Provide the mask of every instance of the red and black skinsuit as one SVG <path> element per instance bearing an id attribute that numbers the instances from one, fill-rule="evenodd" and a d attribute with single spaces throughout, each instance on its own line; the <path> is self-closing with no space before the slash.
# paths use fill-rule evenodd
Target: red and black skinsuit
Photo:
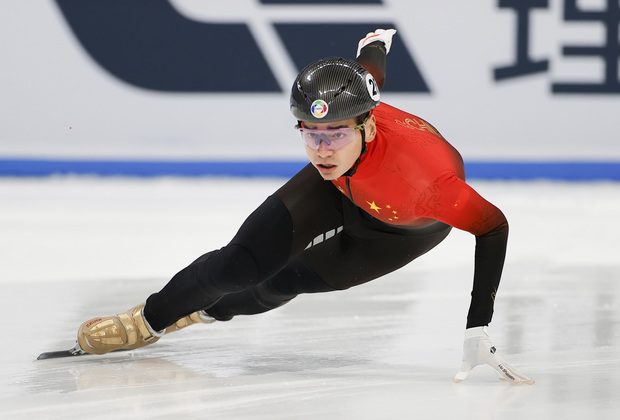
<path id="1" fill-rule="evenodd" d="M 299 294 L 341 290 L 367 282 L 402 267 L 439 244 L 454 226 L 476 236 L 475 264 L 472 297 L 466 327 L 486 325 L 491 321 L 494 301 L 504 262 L 508 232 L 507 220 L 499 209 L 484 199 L 467 184 L 461 156 L 430 124 L 420 118 L 383 103 L 372 111 L 376 117 L 377 134 L 360 157 L 353 170 L 334 181 L 324 181 L 315 168 L 309 164 L 271 196 L 249 216 L 231 242 L 223 248 L 205 254 L 177 274 L 161 291 L 150 296 L 143 313 L 153 328 L 162 329 L 194 311 L 202 309 L 217 320 L 228 320 L 236 315 L 261 313 L 279 307 Z M 358 61 L 372 72 L 381 88 L 384 79 L 385 51 L 381 43 L 373 43 L 363 49 Z"/>

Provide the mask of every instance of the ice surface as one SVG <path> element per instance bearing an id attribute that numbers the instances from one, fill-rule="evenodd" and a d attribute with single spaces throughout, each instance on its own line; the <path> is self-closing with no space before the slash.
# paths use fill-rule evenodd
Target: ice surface
<path id="1" fill-rule="evenodd" d="M 170 276 L 204 252 L 225 244 L 249 212 L 284 181 L 280 179 L 135 179 L 62 177 L 37 179 L 0 179 L 0 312 L 3 328 L 0 364 L 0 410 L 2 419 L 94 418 L 321 419 L 523 419 L 616 419 L 620 413 L 620 217 L 620 183 L 474 182 L 474 188 L 504 211 L 510 221 L 511 233 L 507 260 L 490 334 L 499 352 L 512 364 L 536 380 L 536 385 L 517 387 L 498 380 L 492 368 L 478 367 L 465 382 L 457 385 L 450 380 L 460 366 L 462 338 L 471 285 L 474 241 L 470 234 L 454 231 L 440 247 L 394 274 L 348 291 L 299 297 L 286 306 L 266 314 L 193 327 L 166 337 L 155 345 L 132 352 L 34 362 L 40 352 L 72 347 L 78 325 L 88 318 L 127 310 L 164 285 Z"/>

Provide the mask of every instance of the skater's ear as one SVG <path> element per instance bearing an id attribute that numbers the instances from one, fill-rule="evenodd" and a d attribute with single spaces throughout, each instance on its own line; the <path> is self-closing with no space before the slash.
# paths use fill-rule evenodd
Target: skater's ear
<path id="1" fill-rule="evenodd" d="M 376 135 L 377 130 L 376 127 L 376 121 L 375 117 L 373 113 L 371 113 L 366 122 L 365 129 L 365 140 L 367 143 L 373 141 Z"/>

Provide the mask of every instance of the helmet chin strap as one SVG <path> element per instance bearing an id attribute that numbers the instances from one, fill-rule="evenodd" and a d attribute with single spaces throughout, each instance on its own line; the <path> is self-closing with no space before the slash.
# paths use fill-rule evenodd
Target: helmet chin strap
<path id="1" fill-rule="evenodd" d="M 365 127 L 362 131 L 361 129 L 362 146 L 360 155 L 356 160 L 352 167 L 346 172 L 341 176 L 345 176 L 349 177 L 354 175 L 360 162 L 361 158 L 367 151 L 367 147 L 365 139 Z"/>

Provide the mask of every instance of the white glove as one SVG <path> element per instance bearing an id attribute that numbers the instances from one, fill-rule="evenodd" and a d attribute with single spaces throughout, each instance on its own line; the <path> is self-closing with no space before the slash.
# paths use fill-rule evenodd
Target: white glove
<path id="1" fill-rule="evenodd" d="M 472 369 L 476 366 L 486 364 L 494 368 L 500 375 L 500 379 L 509 381 L 517 385 L 527 384 L 528 385 L 534 384 L 534 380 L 521 374 L 514 368 L 504 361 L 504 359 L 496 353 L 496 350 L 486 332 L 487 327 L 474 327 L 466 330 L 463 348 L 463 359 L 460 371 L 454 376 L 453 381 L 458 383 L 466 379 Z"/>
<path id="2" fill-rule="evenodd" d="M 386 30 L 382 29 L 378 29 L 374 32 L 370 32 L 362 39 L 358 42 L 358 46 L 357 53 L 356 57 L 359 57 L 361 49 L 365 46 L 371 43 L 376 41 L 380 41 L 384 43 L 386 51 L 386 54 L 389 53 L 392 41 L 392 38 L 396 31 L 395 29 L 390 29 Z"/>

